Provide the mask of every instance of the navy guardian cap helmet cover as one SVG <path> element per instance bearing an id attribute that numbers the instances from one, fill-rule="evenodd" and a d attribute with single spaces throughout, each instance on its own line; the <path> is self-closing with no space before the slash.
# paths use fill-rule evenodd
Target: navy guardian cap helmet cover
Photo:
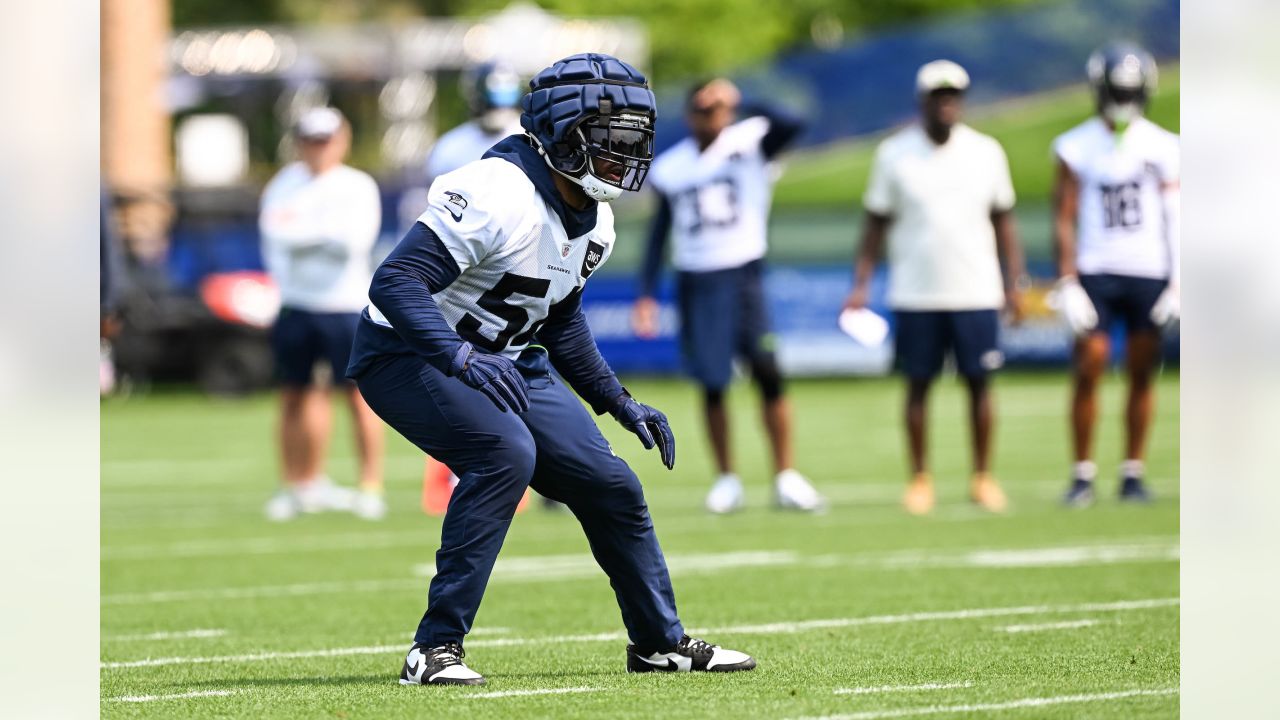
<path id="1" fill-rule="evenodd" d="M 564 58 L 537 74 L 530 82 L 530 91 L 522 100 L 521 124 L 537 146 L 551 168 L 580 186 L 589 197 L 598 201 L 615 200 L 623 190 L 635 191 L 641 188 L 653 156 L 653 126 L 656 115 L 656 101 L 645 76 L 632 66 L 612 56 L 595 53 L 583 53 Z"/>

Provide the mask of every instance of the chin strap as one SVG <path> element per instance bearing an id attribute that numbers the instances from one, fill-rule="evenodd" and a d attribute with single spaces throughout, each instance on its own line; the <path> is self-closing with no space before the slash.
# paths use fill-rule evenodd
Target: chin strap
<path id="1" fill-rule="evenodd" d="M 623 192 L 621 188 L 605 182 L 590 172 L 590 158 L 586 160 L 582 177 L 575 177 L 556 168 L 539 140 L 530 134 L 536 148 L 550 169 L 579 186 L 590 199 L 599 202 L 610 202 L 620 197 Z"/>

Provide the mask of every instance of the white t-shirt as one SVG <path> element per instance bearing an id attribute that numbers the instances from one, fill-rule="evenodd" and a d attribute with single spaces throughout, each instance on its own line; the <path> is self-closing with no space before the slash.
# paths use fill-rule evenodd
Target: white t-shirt
<path id="1" fill-rule="evenodd" d="M 426 161 L 425 173 L 428 184 L 442 175 L 453 171 L 468 163 L 478 160 L 494 145 L 509 135 L 525 133 L 517 117 L 515 122 L 495 133 L 487 133 L 475 119 L 462 124 L 447 132 L 436 141 Z"/>
<path id="2" fill-rule="evenodd" d="M 552 306 L 570 296 L 611 255 L 615 238 L 613 213 L 607 203 L 598 203 L 596 227 L 579 237 L 569 238 L 560 218 L 520 168 L 503 158 L 487 158 L 467 165 L 436 180 L 431 187 L 428 209 L 418 219 L 437 234 L 459 267 L 460 275 L 447 287 L 432 295 L 449 324 L 466 340 L 487 351 L 515 358 L 530 343 Z M 391 328 L 383 313 L 370 304 L 370 317 L 374 322 Z"/>
<path id="3" fill-rule="evenodd" d="M 1106 273 L 1160 279 L 1170 276 L 1170 239 L 1166 235 L 1164 186 L 1177 186 L 1180 176 L 1180 155 L 1179 138 L 1144 118 L 1137 119 L 1118 137 L 1100 118 L 1094 117 L 1060 136 L 1053 143 L 1054 152 L 1078 178 L 1079 186 L 1076 262 L 1080 274 Z"/>
<path id="4" fill-rule="evenodd" d="M 773 182 L 769 163 L 760 145 L 771 124 L 765 117 L 752 117 L 725 128 L 706 150 L 701 152 L 692 136 L 684 139 L 658 157 L 652 165 L 648 180 L 671 204 L 672 216 L 673 266 L 680 271 L 705 272 L 741 266 L 764 256 L 767 249 L 766 234 Z"/>
<path id="5" fill-rule="evenodd" d="M 296 162 L 283 167 L 264 188 L 259 218 L 264 264 L 280 289 L 283 306 L 315 312 L 359 312 L 368 301 L 367 294 L 373 271 L 371 253 L 381 227 L 381 205 L 378 187 L 370 175 L 342 164 L 315 177 L 304 163 Z"/>
<path id="6" fill-rule="evenodd" d="M 964 310 L 1001 308 L 1004 296 L 991 212 L 1012 210 L 1015 200 L 1006 155 L 997 141 L 963 124 L 955 125 L 945 145 L 936 145 L 918 124 L 900 130 L 882 142 L 877 150 L 863 204 L 868 211 L 891 218 L 888 233 L 889 286 L 888 299 L 891 308 L 907 310 Z"/>

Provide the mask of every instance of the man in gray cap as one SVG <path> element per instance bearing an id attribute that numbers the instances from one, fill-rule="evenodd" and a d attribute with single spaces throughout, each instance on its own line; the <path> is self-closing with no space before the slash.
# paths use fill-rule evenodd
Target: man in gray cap
<path id="1" fill-rule="evenodd" d="M 934 507 L 934 488 L 926 463 L 926 394 L 943 366 L 945 355 L 951 354 L 969 392 L 974 470 L 970 490 L 972 501 L 993 512 L 1003 511 L 1007 500 L 989 470 L 993 413 L 990 400 L 989 374 L 1003 363 L 998 343 L 999 310 L 1006 307 L 1017 321 L 1020 316 L 1019 286 L 1025 273 L 1013 218 L 1014 195 L 1006 157 L 997 141 L 961 123 L 964 94 L 970 84 L 967 72 L 955 62 L 940 59 L 920 67 L 915 84 L 922 120 L 893 134 L 878 147 L 864 200 L 866 218 L 855 270 L 854 288 L 845 306 L 854 309 L 867 306 L 871 278 L 887 239 L 889 272 L 888 301 L 896 317 L 896 362 L 909 381 L 906 417 L 912 476 L 903 503 L 911 514 L 925 514 Z"/>
<path id="2" fill-rule="evenodd" d="M 284 484 L 280 492 L 267 503 L 266 513 L 273 520 L 289 520 L 301 512 L 348 510 L 368 519 L 380 519 L 387 510 L 382 495 L 383 426 L 345 374 L 359 313 L 368 302 L 367 292 L 372 275 L 371 251 L 381 226 L 381 205 L 377 184 L 368 174 L 343 164 L 351 143 L 350 126 L 336 109 L 319 106 L 303 113 L 292 130 L 300 160 L 284 166 L 266 186 L 261 203 L 260 225 L 264 263 L 280 289 L 283 308 L 272 332 L 282 403 L 280 430 Z M 333 386 L 346 396 L 352 411 L 360 460 L 359 492 L 335 485 L 323 469 L 332 422 L 329 392 L 315 382 L 314 369 L 319 362 L 330 368 Z"/>

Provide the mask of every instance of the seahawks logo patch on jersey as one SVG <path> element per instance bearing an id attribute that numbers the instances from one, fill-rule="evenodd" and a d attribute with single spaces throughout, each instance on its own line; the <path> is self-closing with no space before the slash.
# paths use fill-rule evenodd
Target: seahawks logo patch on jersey
<path id="1" fill-rule="evenodd" d="M 599 265 L 603 258 L 604 249 L 603 245 L 594 241 L 589 241 L 581 270 L 581 275 L 584 279 L 589 277 Z"/>
<path id="2" fill-rule="evenodd" d="M 447 204 L 456 206 L 459 210 L 457 211 L 450 207 L 445 207 L 456 222 L 460 222 L 462 218 L 461 211 L 466 209 L 468 205 L 467 201 L 461 194 L 451 191 L 446 191 L 445 194 L 447 197 Z"/>

